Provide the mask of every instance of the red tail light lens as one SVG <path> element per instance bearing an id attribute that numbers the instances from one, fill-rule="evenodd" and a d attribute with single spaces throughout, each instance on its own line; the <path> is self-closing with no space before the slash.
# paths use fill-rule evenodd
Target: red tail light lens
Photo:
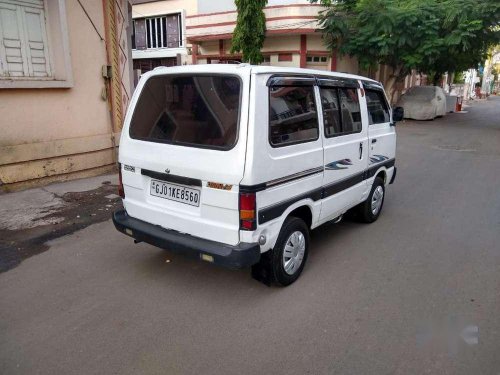
<path id="1" fill-rule="evenodd" d="M 119 169 L 119 180 L 118 193 L 121 198 L 124 199 L 125 197 L 124 189 L 122 181 L 122 170 L 120 162 L 118 165 Z"/>
<path id="2" fill-rule="evenodd" d="M 240 220 L 240 230 L 246 230 L 251 231 L 256 229 L 256 197 L 255 193 L 240 193 L 239 198 Z"/>

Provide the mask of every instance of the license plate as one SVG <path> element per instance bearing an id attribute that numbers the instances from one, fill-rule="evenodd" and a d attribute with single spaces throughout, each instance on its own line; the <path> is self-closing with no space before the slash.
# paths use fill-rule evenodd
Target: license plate
<path id="1" fill-rule="evenodd" d="M 151 195 L 198 207 L 200 202 L 200 190 L 187 187 L 180 185 L 155 180 L 151 180 L 151 184 L 150 193 Z"/>

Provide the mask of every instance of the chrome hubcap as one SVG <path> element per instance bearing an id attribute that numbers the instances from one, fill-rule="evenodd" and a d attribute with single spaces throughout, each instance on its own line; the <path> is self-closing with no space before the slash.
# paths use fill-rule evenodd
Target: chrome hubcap
<path id="1" fill-rule="evenodd" d="M 383 187 L 379 185 L 374 191 L 372 196 L 371 205 L 372 215 L 377 215 L 382 205 L 384 193 Z"/>
<path id="2" fill-rule="evenodd" d="M 294 231 L 287 240 L 285 244 L 285 248 L 283 254 L 283 263 L 284 269 L 287 274 L 292 275 L 299 269 L 302 263 L 304 257 L 306 244 L 305 242 L 305 238 L 302 232 L 298 231 Z"/>

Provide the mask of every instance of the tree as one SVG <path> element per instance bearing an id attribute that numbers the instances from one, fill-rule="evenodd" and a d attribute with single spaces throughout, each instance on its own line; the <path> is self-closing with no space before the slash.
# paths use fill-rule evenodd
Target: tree
<path id="1" fill-rule="evenodd" d="M 237 22 L 232 39 L 231 53 L 242 52 L 243 56 L 242 61 L 257 65 L 263 61 L 263 57 L 261 51 L 264 42 L 266 29 L 266 21 L 263 9 L 267 5 L 267 0 L 235 0 L 237 11 Z"/>
<path id="2" fill-rule="evenodd" d="M 366 68 L 382 64 L 392 67 L 392 74 L 386 83 L 387 89 L 394 95 L 394 84 L 402 79 L 414 69 L 420 72 L 433 74 L 433 80 L 438 80 L 443 73 L 459 71 L 475 66 L 484 59 L 489 47 L 500 40 L 500 2 L 496 0 L 309 0 L 314 3 L 318 2 L 327 7 L 320 15 L 320 20 L 326 45 L 332 50 L 338 49 L 340 53 L 357 57 L 361 67 Z"/>
<path id="3" fill-rule="evenodd" d="M 491 47 L 500 41 L 500 3 L 496 1 L 450 0 L 446 1 L 435 1 L 443 18 L 438 35 L 441 41 L 440 47 L 433 56 L 425 60 L 419 69 L 431 75 L 432 80 L 435 85 L 445 72 L 454 72 L 463 71 L 471 68 L 475 68 L 487 58 Z"/>

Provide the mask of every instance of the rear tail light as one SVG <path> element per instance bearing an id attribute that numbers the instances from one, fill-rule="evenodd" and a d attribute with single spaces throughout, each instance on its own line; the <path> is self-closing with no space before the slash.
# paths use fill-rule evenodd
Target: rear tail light
<path id="1" fill-rule="evenodd" d="M 119 180 L 118 193 L 121 198 L 124 199 L 125 197 L 124 189 L 122 179 L 122 170 L 120 162 L 118 165 L 119 169 Z"/>
<path id="2" fill-rule="evenodd" d="M 256 229 L 256 197 L 255 193 L 239 193 L 239 201 L 240 223 L 240 229 L 243 230 L 252 231 Z"/>

